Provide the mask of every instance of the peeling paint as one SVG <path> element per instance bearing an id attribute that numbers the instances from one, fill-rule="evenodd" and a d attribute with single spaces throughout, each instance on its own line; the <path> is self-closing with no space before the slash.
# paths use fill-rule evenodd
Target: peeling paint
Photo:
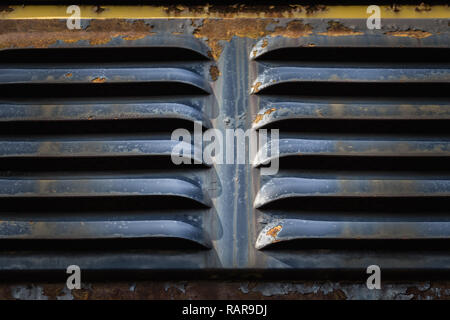
<path id="1" fill-rule="evenodd" d="M 215 60 L 219 59 L 224 47 L 220 41 L 225 41 L 229 42 L 234 36 L 238 37 L 256 39 L 266 36 L 283 36 L 289 38 L 296 38 L 310 35 L 313 29 L 309 24 L 305 24 L 301 21 L 295 20 L 288 23 L 284 26 L 276 26 L 272 31 L 268 27 L 272 24 L 276 25 L 277 21 L 273 19 L 261 19 L 257 20 L 253 19 L 228 19 L 224 20 L 216 19 L 209 19 L 207 20 L 203 20 L 203 24 L 195 29 L 193 33 L 195 37 L 204 39 L 208 44 L 211 50 L 211 55 Z"/>
<path id="2" fill-rule="evenodd" d="M 96 83 L 102 83 L 106 82 L 106 78 L 102 77 L 95 77 L 95 78 L 91 80 L 91 82 Z"/>
<path id="3" fill-rule="evenodd" d="M 407 30 L 403 31 L 398 31 L 386 32 L 385 34 L 390 36 L 401 37 L 408 37 L 412 38 L 421 39 L 426 38 L 432 36 L 432 33 L 424 31 L 418 30 Z"/>
<path id="4" fill-rule="evenodd" d="M 66 21 L 56 20 L 0 20 L 0 48 L 22 48 L 20 47 L 46 48 L 59 42 L 74 43 L 81 41 L 87 41 L 91 45 L 100 45 L 107 44 L 115 38 L 120 37 L 126 40 L 135 40 L 144 38 L 156 34 L 152 31 L 153 26 L 147 24 L 141 20 L 130 22 L 125 20 L 115 19 L 109 20 L 92 20 L 85 29 L 73 31 L 67 29 Z"/>
<path id="5" fill-rule="evenodd" d="M 263 120 L 264 116 L 267 115 L 271 114 L 272 112 L 276 111 L 276 108 L 272 108 L 267 110 L 262 114 L 257 114 L 254 121 L 252 122 L 256 124 L 257 123 L 262 120 Z"/>
<path id="6" fill-rule="evenodd" d="M 327 32 L 318 33 L 318 34 L 332 37 L 347 36 L 353 36 L 362 35 L 365 33 L 354 31 L 354 30 L 343 25 L 342 23 L 334 21 L 330 21 L 329 23 L 329 27 L 327 28 Z"/>
<path id="7" fill-rule="evenodd" d="M 212 65 L 209 70 L 209 71 L 212 81 L 216 81 L 221 74 L 221 73 L 218 68 L 217 66 L 213 65 Z"/>

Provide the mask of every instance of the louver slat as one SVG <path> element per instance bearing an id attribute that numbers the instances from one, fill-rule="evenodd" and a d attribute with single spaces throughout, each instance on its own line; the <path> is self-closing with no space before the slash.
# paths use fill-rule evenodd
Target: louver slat
<path id="1" fill-rule="evenodd" d="M 147 179 L 143 178 L 135 179 L 99 179 L 95 178 L 85 179 L 72 179 L 48 180 L 42 179 L 38 180 L 16 179 L 11 178 L 7 179 L 2 178 L 0 181 L 0 198 L 11 197 L 17 198 L 54 197 L 83 197 L 138 196 L 176 196 L 191 199 L 205 205 L 209 205 L 210 201 L 205 195 L 199 186 L 192 182 L 175 178 L 155 178 Z"/>
<path id="2" fill-rule="evenodd" d="M 11 221 L 4 220 L 0 226 L 0 239 L 17 240 L 71 240 L 104 239 L 125 239 L 148 238 L 175 238 L 186 239 L 197 243 L 207 248 L 210 248 L 210 242 L 207 238 L 202 229 L 185 222 L 169 220 L 123 221 L 38 221 L 29 222 L 13 220 Z"/>
<path id="3" fill-rule="evenodd" d="M 170 156 L 176 146 L 191 150 L 191 154 L 183 156 L 190 156 L 189 159 L 197 161 L 196 163 L 202 163 L 202 159 L 196 157 L 194 150 L 194 146 L 185 142 L 169 140 L 125 140 L 117 141 L 105 139 L 101 140 L 52 141 L 49 140 L 41 141 L 4 141 L 0 140 L 0 158 L 18 157 L 37 158 L 53 157 L 64 158 L 95 157 L 115 157 L 148 156 Z"/>
<path id="4" fill-rule="evenodd" d="M 252 123 L 255 130 L 278 121 L 302 119 L 329 119 L 338 120 L 343 119 L 360 120 L 437 120 L 450 119 L 450 105 L 445 103 L 420 103 L 412 101 L 405 103 L 382 102 L 378 101 L 371 103 L 358 103 L 350 102 L 344 103 L 340 102 L 332 103 L 319 102 L 315 103 L 307 102 L 287 102 L 281 101 L 276 103 L 272 102 L 267 102 L 268 106 L 263 108 L 258 114 L 262 116 Z"/>
<path id="5" fill-rule="evenodd" d="M 431 222 L 425 221 L 413 222 L 409 221 L 401 222 L 379 222 L 367 221 L 363 222 L 357 221 L 320 221 L 296 219 L 283 219 L 283 220 L 269 224 L 260 233 L 256 242 L 256 249 L 262 249 L 271 244 L 285 241 L 296 240 L 324 239 L 333 240 L 350 240 L 354 239 L 363 240 L 412 240 L 435 239 L 450 239 L 450 222 L 444 221 L 439 221 Z"/>
<path id="6" fill-rule="evenodd" d="M 354 157 L 358 156 L 387 157 L 450 157 L 450 141 L 426 141 L 396 140 L 383 141 L 363 139 L 359 140 L 318 140 L 289 138 L 291 139 L 280 139 L 272 143 L 278 143 L 279 147 L 279 154 L 275 156 L 271 151 L 271 144 L 267 144 L 257 155 L 255 163 L 256 167 L 270 160 L 290 156 L 341 156 Z"/>
<path id="7" fill-rule="evenodd" d="M 262 75 L 258 76 L 253 85 L 252 94 L 268 87 L 283 83 L 292 82 L 333 82 L 356 83 L 403 83 L 407 82 L 416 83 L 435 83 L 448 81 L 449 75 L 449 70 L 440 68 L 410 68 L 406 69 L 382 68 L 336 68 L 314 67 L 296 67 L 280 67 L 267 69 Z"/>
<path id="8" fill-rule="evenodd" d="M 78 120 L 111 120 L 134 119 L 184 119 L 192 122 L 197 121 L 202 122 L 206 127 L 210 126 L 209 119 L 205 119 L 202 113 L 195 108 L 184 104 L 176 103 L 151 103 L 129 104 L 123 103 L 107 104 L 103 103 L 93 104 L 76 104 L 67 102 L 67 104 L 44 104 L 46 105 L 0 103 L 0 122 L 25 121 L 55 121 Z"/>
<path id="9" fill-rule="evenodd" d="M 0 75 L 0 84 L 73 84 L 96 83 L 144 83 L 167 82 L 175 82 L 182 83 L 196 87 L 210 94 L 210 90 L 208 82 L 197 74 L 191 71 L 178 68 L 112 68 L 94 69 L 88 68 L 80 69 L 55 67 L 46 69 L 27 69 L 9 68 L 3 69 Z"/>
<path id="10" fill-rule="evenodd" d="M 284 177 L 282 178 L 274 178 L 262 186 L 255 199 L 254 206 L 257 208 L 277 200 L 288 198 L 309 197 L 450 197 L 450 180 L 414 180 L 362 179 L 308 179 L 296 177 Z"/>

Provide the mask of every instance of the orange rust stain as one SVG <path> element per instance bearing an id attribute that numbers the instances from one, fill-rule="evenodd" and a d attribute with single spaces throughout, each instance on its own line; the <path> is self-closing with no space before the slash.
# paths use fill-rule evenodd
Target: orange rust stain
<path id="1" fill-rule="evenodd" d="M 386 32 L 385 34 L 390 36 L 401 37 L 409 37 L 419 39 L 426 38 L 433 35 L 432 34 L 432 33 L 424 31 L 418 30 L 407 30 L 403 31 L 398 31 Z"/>
<path id="2" fill-rule="evenodd" d="M 252 87 L 252 92 L 257 93 L 259 91 L 259 87 L 260 87 L 262 83 L 260 82 L 256 82 Z"/>
<path id="3" fill-rule="evenodd" d="M 267 47 L 268 43 L 267 39 L 264 39 L 262 44 L 261 47 L 263 48 Z"/>
<path id="4" fill-rule="evenodd" d="M 102 77 L 97 77 L 92 80 L 91 81 L 91 82 L 96 83 L 102 83 L 106 82 L 106 78 Z"/>
<path id="5" fill-rule="evenodd" d="M 196 28 L 193 33 L 195 37 L 205 39 L 211 50 L 212 57 L 216 60 L 220 58 L 223 48 L 219 41 L 230 41 L 234 36 L 239 37 L 257 39 L 266 36 L 276 36 L 280 35 L 291 38 L 295 38 L 308 35 L 312 32 L 312 28 L 309 24 L 304 24 L 300 21 L 291 21 L 286 26 L 280 27 L 276 27 L 273 31 L 267 30 L 268 25 L 277 21 L 273 19 L 261 19 L 237 18 L 235 19 L 212 19 L 204 20 L 202 25 Z"/>
<path id="6" fill-rule="evenodd" d="M 432 10 L 431 6 L 422 2 L 422 3 L 415 8 L 415 11 L 422 12 L 426 11 L 430 11 Z"/>
<path id="7" fill-rule="evenodd" d="M 393 12 L 396 12 L 397 13 L 401 11 L 401 6 L 397 4 L 393 4 L 387 8 L 389 10 Z"/>
<path id="8" fill-rule="evenodd" d="M 0 5 L 0 12 L 12 12 L 15 10 L 7 5 Z"/>
<path id="9" fill-rule="evenodd" d="M 97 5 L 97 6 L 94 7 L 93 10 L 95 13 L 99 14 L 105 11 L 106 9 L 102 7 Z"/>
<path id="10" fill-rule="evenodd" d="M 221 74 L 221 72 L 220 72 L 218 67 L 213 65 L 214 66 L 211 66 L 209 70 L 211 78 L 214 81 L 216 81 Z"/>
<path id="11" fill-rule="evenodd" d="M 292 21 L 285 26 L 287 27 L 276 27 L 273 32 L 269 32 L 268 34 L 273 37 L 276 36 L 281 36 L 289 38 L 296 38 L 301 37 L 308 36 L 312 33 L 313 29 L 311 25 L 307 24 L 304 24 L 303 22 L 295 20 L 296 21 Z"/>
<path id="12" fill-rule="evenodd" d="M 90 45 L 96 45 L 107 44 L 114 38 L 121 37 L 127 40 L 133 40 L 142 38 L 153 35 L 152 26 L 146 24 L 141 20 L 130 22 L 121 19 L 91 20 L 90 24 L 86 29 L 78 30 L 68 30 L 65 21 L 61 21 L 56 19 L 52 20 L 42 19 L 44 20 L 0 20 L 0 48 L 19 48 L 23 47 L 44 48 L 48 47 L 59 41 L 67 43 L 75 43 L 82 40 L 88 41 Z"/>
<path id="13" fill-rule="evenodd" d="M 282 230 L 282 226 L 281 225 L 277 225 L 279 226 L 276 226 L 270 229 L 266 232 L 266 235 L 270 236 L 274 238 L 276 238 L 278 233 Z"/>
<path id="14" fill-rule="evenodd" d="M 71 73 L 67 73 L 64 75 L 68 78 L 72 77 L 74 75 Z"/>
<path id="15" fill-rule="evenodd" d="M 319 33 L 317 33 L 321 35 L 332 36 L 349 36 L 362 35 L 365 33 L 354 31 L 354 30 L 343 25 L 342 23 L 334 21 L 330 21 L 329 23 L 329 27 L 327 28 L 327 32 Z"/>
<path id="16" fill-rule="evenodd" d="M 267 110 L 262 114 L 257 114 L 255 120 L 252 122 L 257 123 L 263 119 L 265 115 L 268 115 L 277 110 L 275 109 L 277 108 L 272 108 Z"/>

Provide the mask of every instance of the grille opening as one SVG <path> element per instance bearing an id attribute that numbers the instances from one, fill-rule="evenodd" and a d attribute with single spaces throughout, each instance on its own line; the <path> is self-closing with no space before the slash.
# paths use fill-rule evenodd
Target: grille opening
<path id="1" fill-rule="evenodd" d="M 376 218 L 378 214 L 387 216 L 401 220 L 405 215 L 411 218 L 423 219 L 422 221 L 429 219 L 428 214 L 432 213 L 436 218 L 440 217 L 445 220 L 450 220 L 450 213 L 448 209 L 450 206 L 450 197 L 385 197 L 298 197 L 281 199 L 271 202 L 263 206 L 261 210 L 273 211 L 279 214 L 286 214 L 286 218 L 293 214 L 299 214 L 303 213 L 313 215 L 317 214 L 322 216 L 323 221 L 327 215 L 333 216 L 331 220 L 339 220 L 340 214 L 342 219 L 346 219 L 350 217 L 358 218 L 356 217 Z M 282 208 L 282 212 L 278 211 Z"/>
<path id="2" fill-rule="evenodd" d="M 276 61 L 289 61 L 316 62 L 328 62 L 332 63 L 347 62 L 355 63 L 362 62 L 371 64 L 380 63 L 396 63 L 396 65 L 406 63 L 437 63 L 450 61 L 450 48 L 412 48 L 390 47 L 298 47 L 296 48 L 282 48 L 270 51 L 257 58 L 257 60 Z"/>
<path id="3" fill-rule="evenodd" d="M 410 252 L 416 254 L 423 253 L 425 257 L 432 252 L 449 253 L 450 240 L 446 239 L 426 239 L 420 240 L 414 239 L 392 240 L 386 240 L 338 239 L 294 239 L 296 240 L 283 241 L 270 244 L 261 250 L 292 251 L 298 251 L 321 250 L 320 253 L 327 254 L 338 254 L 347 251 L 355 251 L 362 250 L 365 255 L 369 253 L 386 253 L 388 249 L 390 254 L 397 252 L 402 253 Z"/>
<path id="4" fill-rule="evenodd" d="M 63 121 L 24 121 L 2 122 L 0 126 L 0 138 L 10 135 L 14 135 L 14 138 L 30 138 L 30 135 L 55 135 L 59 138 L 76 134 L 81 138 L 83 135 L 96 134 L 100 135 L 105 134 L 123 133 L 124 139 L 134 139 L 128 134 L 135 133 L 153 133 L 167 134 L 169 141 L 171 133 L 174 129 L 183 128 L 190 130 L 194 130 L 194 125 L 190 120 L 171 118 L 154 118 L 150 119 L 131 119 L 109 120 L 94 120 L 75 121 L 71 120 Z M 139 135 L 134 138 L 139 139 Z M 93 135 L 89 137 L 95 138 Z M 121 138 L 117 135 L 116 138 Z"/>
<path id="5" fill-rule="evenodd" d="M 15 254 L 22 252 L 24 254 L 36 251 L 42 254 L 48 253 L 53 254 L 59 253 L 64 254 L 78 252 L 84 252 L 90 255 L 94 258 L 110 252 L 120 252 L 133 253 L 133 250 L 146 251 L 150 250 L 155 251 L 174 251 L 173 254 L 180 254 L 180 248 L 185 255 L 191 251 L 205 250 L 209 249 L 189 239 L 177 238 L 150 237 L 152 238 L 128 239 L 107 239 L 85 240 L 0 240 L 1 245 L 0 250 L 1 253 L 8 253 L 13 250 Z"/>
<path id="6" fill-rule="evenodd" d="M 410 177 L 419 176 L 436 175 L 442 178 L 450 177 L 449 157 L 379 157 L 375 156 L 371 157 L 347 156 L 313 156 L 303 155 L 299 156 L 295 155 L 280 158 L 280 171 L 288 173 L 332 173 L 333 175 L 346 174 L 375 174 L 379 177 L 384 175 L 389 176 L 409 175 Z"/>
<path id="7" fill-rule="evenodd" d="M 410 120 L 367 120 L 335 119 L 287 119 L 269 123 L 263 128 L 272 129 L 279 129 L 282 136 L 282 132 L 295 132 L 297 136 L 301 133 L 322 133 L 345 134 L 364 134 L 368 136 L 379 134 L 396 135 L 405 137 L 409 134 L 412 135 L 416 134 L 423 138 L 435 136 L 435 137 L 445 139 L 443 135 L 450 136 L 450 119 L 428 120 L 420 120 L 416 119 Z"/>
<path id="8" fill-rule="evenodd" d="M 144 217 L 162 213 L 170 214 L 167 218 L 176 213 L 177 209 L 184 213 L 194 209 L 198 215 L 198 209 L 207 208 L 205 205 L 192 199 L 176 196 L 155 196 L 116 196 L 94 197 L 76 197 L 72 198 L 66 197 L 19 198 L 0 198 L 0 217 L 21 220 L 34 219 L 59 220 L 72 218 L 75 220 L 92 221 L 97 217 L 103 220 L 138 220 Z"/>
<path id="9" fill-rule="evenodd" d="M 369 83 L 349 82 L 345 83 L 341 82 L 311 82 L 289 82 L 274 84 L 268 87 L 261 89 L 258 94 L 273 95 L 286 95 L 298 97 L 320 98 L 325 97 L 330 97 L 329 100 L 335 98 L 348 97 L 354 99 L 370 97 L 377 101 L 386 97 L 403 97 L 410 98 L 414 97 L 433 98 L 439 98 L 450 97 L 450 83 L 411 83 L 404 82 L 400 83 L 396 82 L 390 83 L 379 82 Z"/>
<path id="10" fill-rule="evenodd" d="M 183 164 L 177 165 L 172 162 L 170 155 L 164 156 L 153 156 L 136 156 L 126 157 L 122 156 L 100 157 L 82 157 L 78 158 L 60 157 L 46 158 L 28 157 L 0 158 L 0 177 L 30 176 L 37 176 L 41 177 L 50 176 L 81 176 L 95 173 L 99 174 L 112 175 L 141 174 L 161 173 L 161 170 L 170 169 L 173 174 L 186 172 L 186 170 L 191 170 L 207 168 L 206 164 L 195 164 L 191 157 L 191 164 Z"/>
<path id="11" fill-rule="evenodd" d="M 100 99 L 104 97 L 150 97 L 184 95 L 205 95 L 209 94 L 200 88 L 193 85 L 179 82 L 159 81 L 161 82 L 135 83 L 137 82 L 119 83 L 94 83 L 82 84 L 78 83 L 56 84 L 6 84 L 0 85 L 0 97 L 5 98 L 62 98 L 94 97 Z"/>
<path id="12" fill-rule="evenodd" d="M 93 63 L 97 64 L 110 63 L 121 63 L 134 62 L 132 63 L 159 61 L 180 61 L 180 57 L 184 61 L 189 61 L 208 60 L 205 56 L 195 51 L 189 49 L 177 47 L 112 47 L 108 48 L 60 48 L 38 49 L 12 49 L 0 51 L 0 59 L 1 63 L 18 63 L 22 64 L 27 63 L 39 64 L 70 63 Z"/>

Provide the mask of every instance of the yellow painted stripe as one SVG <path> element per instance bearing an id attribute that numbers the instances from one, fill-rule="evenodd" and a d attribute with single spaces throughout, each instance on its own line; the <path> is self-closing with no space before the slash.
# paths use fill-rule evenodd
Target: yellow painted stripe
<path id="1" fill-rule="evenodd" d="M 82 19 L 158 19 L 177 18 L 181 19 L 198 18 L 271 18 L 275 16 L 269 12 L 259 11 L 254 11 L 231 13 L 218 10 L 214 10 L 214 7 L 196 7 L 197 10 L 191 10 L 187 7 L 183 6 L 179 6 L 175 9 L 170 10 L 166 7 L 160 6 L 102 6 L 103 11 L 97 14 L 95 6 L 80 6 Z M 291 6 L 290 10 L 281 12 L 284 18 L 299 18 L 303 19 L 307 18 L 320 19 L 365 19 L 371 15 L 366 12 L 368 6 L 329 6 L 324 10 L 319 11 L 312 14 L 307 14 L 305 9 L 300 6 Z M 31 5 L 29 6 L 9 6 L 10 10 L 3 10 L 0 14 L 0 19 L 16 20 L 17 19 L 66 19 L 72 15 L 66 12 L 68 6 L 40 5 Z M 390 6 L 380 6 L 382 19 L 450 19 L 450 7 L 447 5 L 439 5 L 430 7 L 430 10 L 416 10 L 417 6 L 407 5 L 409 6 L 399 6 L 399 11 L 394 11 Z"/>

